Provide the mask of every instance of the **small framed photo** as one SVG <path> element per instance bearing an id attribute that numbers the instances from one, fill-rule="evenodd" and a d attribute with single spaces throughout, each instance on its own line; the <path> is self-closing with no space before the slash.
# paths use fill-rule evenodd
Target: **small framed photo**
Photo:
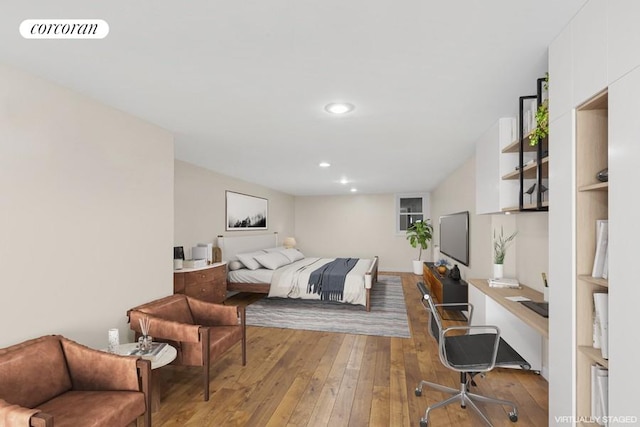
<path id="1" fill-rule="evenodd" d="M 268 201 L 267 199 L 230 191 L 226 191 L 226 231 L 245 230 L 264 230 L 268 229 Z"/>

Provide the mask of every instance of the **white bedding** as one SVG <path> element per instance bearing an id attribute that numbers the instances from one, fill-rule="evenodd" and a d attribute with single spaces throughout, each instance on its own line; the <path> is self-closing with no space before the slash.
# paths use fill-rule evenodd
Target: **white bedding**
<path id="1" fill-rule="evenodd" d="M 263 268 L 254 270 L 251 270 L 244 268 L 237 270 L 228 272 L 228 281 L 234 283 L 253 283 L 251 284 L 260 283 L 269 284 L 273 275 L 274 271 Z"/>
<path id="2" fill-rule="evenodd" d="M 307 287 L 311 273 L 322 266 L 334 260 L 334 258 L 305 258 L 274 270 L 268 297 L 294 298 L 320 300 L 320 295 L 315 293 L 307 293 Z M 346 277 L 342 302 L 346 303 L 366 306 L 365 274 L 371 265 L 372 260 L 368 259 L 360 259 Z"/>

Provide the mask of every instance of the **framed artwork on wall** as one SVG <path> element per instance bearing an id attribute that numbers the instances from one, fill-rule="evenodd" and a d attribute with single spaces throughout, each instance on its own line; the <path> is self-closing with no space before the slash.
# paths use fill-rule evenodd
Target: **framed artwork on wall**
<path id="1" fill-rule="evenodd" d="M 266 230 L 268 227 L 268 200 L 263 198 L 248 195 L 230 191 L 226 191 L 226 231 L 245 230 Z"/>

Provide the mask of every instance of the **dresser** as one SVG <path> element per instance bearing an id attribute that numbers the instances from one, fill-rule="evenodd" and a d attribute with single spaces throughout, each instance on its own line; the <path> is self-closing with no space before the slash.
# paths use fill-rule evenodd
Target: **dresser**
<path id="1" fill-rule="evenodd" d="M 455 280 L 440 274 L 436 269 L 433 264 L 425 262 L 423 265 L 423 278 L 429 289 L 431 294 L 435 298 L 437 303 L 445 304 L 456 303 L 468 303 L 468 284 L 463 280 Z M 467 310 L 467 306 L 463 305 L 458 307 L 450 307 L 446 310 Z"/>
<path id="2" fill-rule="evenodd" d="M 226 262 L 221 262 L 198 268 L 186 268 L 179 270 L 174 270 L 174 294 L 182 294 L 209 302 L 217 303 L 221 303 L 226 299 L 227 287 Z"/>

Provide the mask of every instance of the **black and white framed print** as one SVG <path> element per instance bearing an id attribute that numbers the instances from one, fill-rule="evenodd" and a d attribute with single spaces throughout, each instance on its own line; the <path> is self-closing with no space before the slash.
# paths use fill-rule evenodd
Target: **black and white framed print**
<path id="1" fill-rule="evenodd" d="M 263 198 L 243 194 L 230 191 L 226 191 L 226 231 L 243 230 L 266 230 L 268 226 L 267 218 L 268 214 L 268 200 Z"/>

